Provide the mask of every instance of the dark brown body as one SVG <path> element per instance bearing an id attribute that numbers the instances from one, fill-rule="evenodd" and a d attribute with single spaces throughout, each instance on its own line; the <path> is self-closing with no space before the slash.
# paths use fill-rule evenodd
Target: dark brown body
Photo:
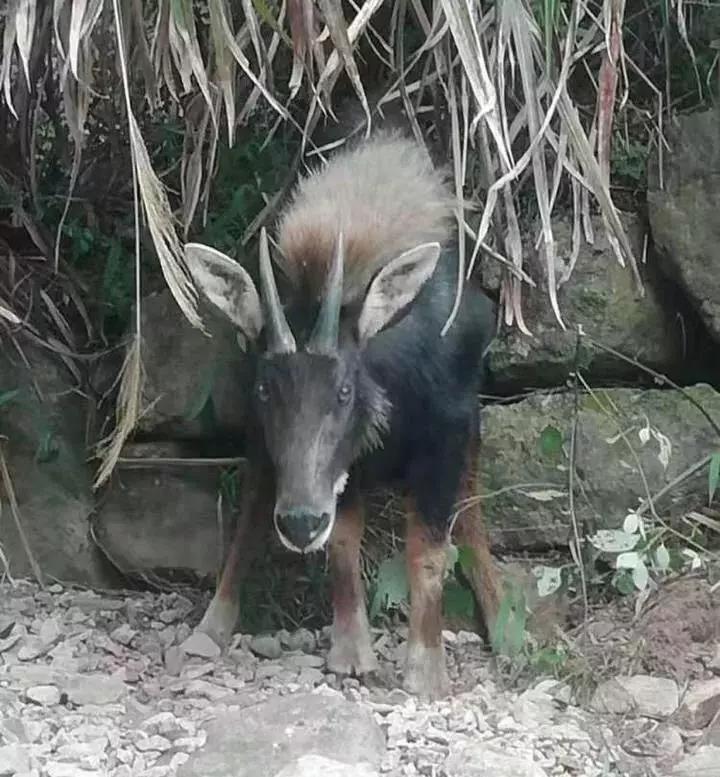
<path id="1" fill-rule="evenodd" d="M 410 629 L 404 682 L 408 690 L 434 698 L 448 691 L 442 640 L 442 593 L 449 535 L 454 526 L 458 541 L 472 549 L 474 558 L 471 582 L 488 626 L 493 626 L 498 604 L 497 584 L 476 494 L 475 475 L 479 441 L 478 395 L 483 377 L 483 356 L 492 335 L 493 313 L 489 300 L 468 284 L 457 319 L 444 337 L 440 333 L 452 307 L 456 287 L 457 259 L 451 240 L 434 254 L 428 242 L 408 251 L 400 230 L 386 239 L 360 231 L 348 243 L 343 307 L 329 349 L 316 349 L 315 343 L 323 312 L 299 277 L 283 311 L 274 313 L 282 338 L 264 326 L 281 346 L 272 349 L 262 333 L 254 342 L 256 425 L 244 506 L 217 593 L 200 627 L 221 642 L 228 640 L 238 614 L 238 589 L 244 558 L 265 535 L 260 525 L 274 523 L 285 544 L 293 550 L 314 550 L 326 543 L 321 530 L 327 529 L 334 611 L 332 645 L 327 665 L 336 672 L 363 674 L 375 668 L 359 565 L 365 511 L 363 494 L 383 484 L 403 491 L 407 506 L 407 558 L 411 597 Z M 302 250 L 285 250 L 285 263 L 296 261 L 289 277 L 311 264 L 310 277 L 331 278 L 343 268 L 342 242 L 317 238 L 324 220 L 306 228 L 305 214 L 314 215 L 312 198 L 294 213 L 296 232 L 285 230 L 286 244 Z M 440 226 L 425 225 L 407 203 L 406 231 L 418 231 L 407 243 L 414 246 Z M 393 283 L 394 266 L 402 267 L 406 255 L 426 276 Z M 363 270 L 392 239 L 398 247 L 367 274 Z M 324 219 L 332 205 L 317 205 Z M 307 261 L 315 244 L 319 261 Z M 329 255 L 341 251 L 330 268 Z M 415 283 L 418 289 L 410 296 L 405 292 Z M 404 249 L 399 264 L 391 258 Z M 364 219 L 373 217 L 371 202 Z M 428 178 L 417 185 L 432 188 Z M 409 297 L 398 304 L 397 294 Z"/>

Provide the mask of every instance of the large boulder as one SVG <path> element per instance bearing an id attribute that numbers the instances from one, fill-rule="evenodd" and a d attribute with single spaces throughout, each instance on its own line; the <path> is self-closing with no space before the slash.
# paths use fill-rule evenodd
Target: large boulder
<path id="1" fill-rule="evenodd" d="M 129 462 L 117 468 L 92 518 L 92 535 L 98 547 L 117 569 L 126 575 L 143 577 L 164 576 L 171 578 L 182 572 L 200 580 L 217 573 L 220 557 L 217 502 L 221 484 L 218 467 L 167 465 L 162 459 L 188 459 L 187 447 L 180 443 L 145 443 L 126 446 L 122 457 Z M 233 511 L 225 504 L 224 519 L 229 520 Z M 144 461 L 144 466 L 129 464 L 132 459 Z"/>
<path id="2" fill-rule="evenodd" d="M 180 777 L 274 777 L 278 774 L 295 774 L 292 768 L 298 760 L 311 755 L 358 767 L 362 764 L 369 773 L 378 768 L 385 750 L 385 738 L 372 713 L 357 704 L 347 701 L 339 694 L 310 693 L 275 698 L 236 712 L 230 712 L 209 723 L 207 742 L 203 749 L 193 754 L 177 773 Z"/>
<path id="3" fill-rule="evenodd" d="M 575 454 L 575 512 L 579 524 L 599 528 L 619 528 L 629 510 L 634 510 L 647 495 L 645 482 L 652 496 L 695 463 L 718 448 L 717 434 L 699 411 L 681 391 L 612 389 L 579 394 Z M 574 417 L 575 398 L 572 392 L 538 394 L 514 404 L 487 406 L 483 412 L 483 439 L 480 463 L 484 495 L 483 506 L 491 528 L 492 543 L 499 548 L 526 550 L 555 546 L 566 547 L 572 531 L 569 504 L 569 451 Z M 683 480 L 654 504 L 660 513 L 671 518 L 707 500 L 707 470 Z M 720 418 L 720 395 L 708 386 L 698 385 L 685 390 L 715 418 Z"/>
<path id="4" fill-rule="evenodd" d="M 514 325 L 510 327 L 503 325 L 490 349 L 489 360 L 495 387 L 500 393 L 514 393 L 529 388 L 544 388 L 563 385 L 576 364 L 577 326 L 581 325 L 587 334 L 603 344 L 662 372 L 672 372 L 679 358 L 681 337 L 674 320 L 674 312 L 652 283 L 645 283 L 646 296 L 639 298 L 630 269 L 621 266 L 613 253 L 600 218 L 593 219 L 594 244 L 582 240 L 576 265 L 570 277 L 558 290 L 558 300 L 566 331 L 560 327 L 549 303 L 545 268 L 531 245 L 526 245 L 527 269 L 537 284 L 537 288 L 523 287 L 523 317 L 533 337 L 526 336 Z M 590 345 L 582 341 L 578 364 L 594 382 L 637 379 L 642 373 L 632 365 Z M 567 261 L 572 249 L 572 223 L 565 218 L 558 218 L 553 224 L 557 255 Z M 638 256 L 643 254 L 643 228 L 638 218 L 625 213 L 623 220 L 629 238 Z M 499 284 L 499 265 L 488 258 L 483 269 L 483 285 L 493 292 Z"/>
<path id="5" fill-rule="evenodd" d="M 660 255 L 664 271 L 680 285 L 704 321 L 710 334 L 716 341 L 720 341 L 720 239 L 720 107 L 678 118 L 665 132 L 671 149 L 665 151 L 662 180 L 656 159 L 649 166 L 648 213 L 653 241 Z"/>
<path id="6" fill-rule="evenodd" d="M 0 440 L 18 510 L 18 519 L 32 555 L 46 578 L 100 585 L 108 585 L 108 569 L 88 536 L 88 519 L 93 509 L 92 472 L 87 463 L 87 451 L 85 438 L 86 402 L 76 389 L 76 380 L 62 360 L 50 351 L 31 344 L 18 335 L 18 342 L 24 358 L 12 347 L 0 351 Z M 9 562 L 10 572 L 15 576 L 31 576 L 33 570 L 15 521 L 6 485 L 0 477 L 0 503 L 2 507 L 2 528 L 0 532 L 0 544 Z"/>
<path id="7" fill-rule="evenodd" d="M 155 439 L 190 439 L 237 436 L 242 433 L 249 392 L 248 376 L 234 330 L 205 304 L 200 309 L 208 334 L 192 326 L 186 319 L 169 290 L 146 296 L 141 305 L 145 378 L 143 393 L 143 406 L 148 409 L 139 420 L 138 431 Z"/>

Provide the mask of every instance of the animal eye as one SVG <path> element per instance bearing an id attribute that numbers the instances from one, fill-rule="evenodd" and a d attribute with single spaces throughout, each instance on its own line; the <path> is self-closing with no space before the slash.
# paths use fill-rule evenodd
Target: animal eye
<path id="1" fill-rule="evenodd" d="M 256 392 L 259 400 L 264 403 L 269 400 L 269 391 L 266 382 L 261 382 L 257 384 Z"/>
<path id="2" fill-rule="evenodd" d="M 342 405 L 348 402 L 352 394 L 352 388 L 350 384 L 343 384 L 338 392 L 338 400 Z"/>

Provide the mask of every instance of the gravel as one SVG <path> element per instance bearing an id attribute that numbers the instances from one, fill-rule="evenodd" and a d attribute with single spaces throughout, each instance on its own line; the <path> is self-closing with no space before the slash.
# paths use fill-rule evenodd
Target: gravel
<path id="1" fill-rule="evenodd" d="M 651 774 L 660 762 L 667 773 L 688 774 L 697 764 L 714 763 L 717 747 L 696 748 L 686 731 L 654 719 L 677 705 L 676 688 L 649 680 L 620 681 L 638 697 L 653 699 L 642 714 L 622 708 L 621 717 L 573 705 L 567 685 L 542 677 L 523 692 L 504 688 L 476 634 L 446 632 L 453 695 L 436 703 L 422 703 L 399 688 L 397 671 L 405 632 L 376 632 L 377 650 L 382 657 L 379 678 L 365 684 L 326 671 L 327 631 L 235 636 L 231 649 L 222 655 L 207 637 L 192 632 L 192 602 L 182 594 L 99 593 L 54 585 L 42 592 L 26 581 L 0 588 L 0 777 L 199 777 L 194 764 L 220 763 L 218 774 L 237 777 L 244 754 L 253 751 L 258 763 L 272 763 L 273 743 L 288 737 L 303 747 L 285 762 L 254 770 L 254 777 L 302 777 L 322 763 L 329 776 L 511 777 L 591 777 Z M 349 737 L 326 735 L 339 719 L 364 721 L 362 730 Z M 637 726 L 635 741 L 651 741 L 643 726 L 657 730 L 653 747 L 622 749 L 631 732 L 628 715 Z M 344 749 L 363 745 L 363 763 L 345 764 Z M 648 688 L 668 693 L 667 701 L 648 693 Z"/>

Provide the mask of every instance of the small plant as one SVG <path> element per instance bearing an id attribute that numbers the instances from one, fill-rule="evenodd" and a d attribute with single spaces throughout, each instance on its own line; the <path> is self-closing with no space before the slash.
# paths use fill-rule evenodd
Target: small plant
<path id="1" fill-rule="evenodd" d="M 640 186 L 645 180 L 648 158 L 649 154 L 647 145 L 635 140 L 626 140 L 621 136 L 617 134 L 614 145 L 612 161 L 611 159 L 613 177 L 631 183 L 636 186 Z"/>

